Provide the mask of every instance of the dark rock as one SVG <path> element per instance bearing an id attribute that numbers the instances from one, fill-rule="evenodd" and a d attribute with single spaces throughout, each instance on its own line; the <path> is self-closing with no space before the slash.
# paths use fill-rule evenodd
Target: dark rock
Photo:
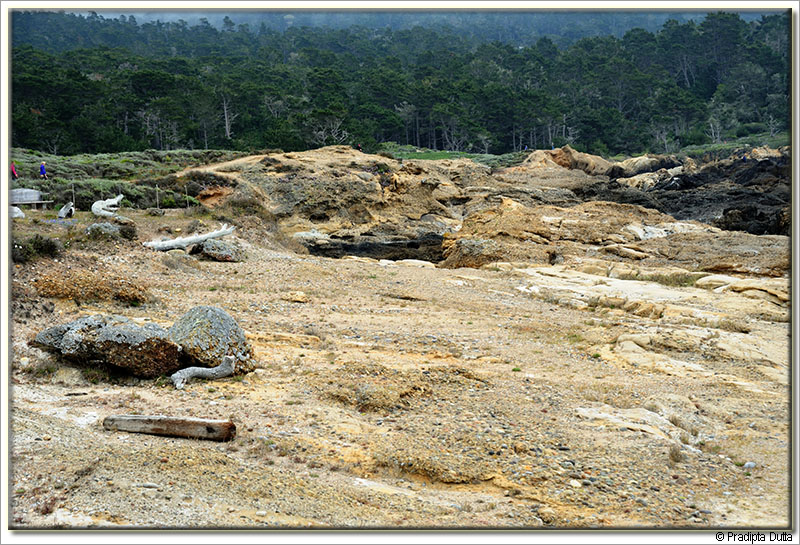
<path id="1" fill-rule="evenodd" d="M 694 220 L 714 225 L 722 229 L 742 231 L 757 235 L 770 234 L 789 235 L 791 223 L 788 212 L 791 200 L 791 162 L 788 150 L 782 151 L 781 155 L 746 161 L 728 159 L 708 164 L 694 172 L 686 172 L 660 181 L 647 192 L 612 181 L 602 181 L 573 189 L 576 196 L 583 200 L 603 200 L 652 208 L 681 220 Z"/>
<path id="2" fill-rule="evenodd" d="M 148 208 L 147 210 L 147 214 L 153 216 L 163 216 L 165 213 L 163 209 L 155 208 Z"/>
<path id="3" fill-rule="evenodd" d="M 234 363 L 236 374 L 251 372 L 255 367 L 252 349 L 245 337 L 244 331 L 229 314 L 220 308 L 208 306 L 199 306 L 193 308 L 176 321 L 170 329 L 168 335 L 171 340 L 182 347 L 185 353 L 197 364 L 208 367 L 214 367 L 221 364 L 224 356 L 230 355 L 237 359 Z"/>
<path id="4" fill-rule="evenodd" d="M 198 254 L 212 260 L 224 262 L 240 262 L 246 260 L 246 254 L 241 248 L 231 243 L 215 239 L 211 239 L 202 242 L 193 248 L 190 254 Z"/>
<path id="5" fill-rule="evenodd" d="M 431 232 L 418 235 L 359 235 L 339 238 L 334 236 L 314 239 L 303 239 L 302 241 L 311 254 L 325 257 L 340 258 L 349 255 L 391 260 L 414 259 L 436 262 L 442 260 L 442 235 Z"/>
<path id="6" fill-rule="evenodd" d="M 125 370 L 138 377 L 149 378 L 171 373 L 182 367 L 180 346 L 168 339 L 166 331 L 156 324 L 146 324 L 140 327 L 126 318 L 119 316 L 94 315 L 82 318 L 66 324 L 58 325 L 40 332 L 31 343 L 40 348 L 58 353 L 67 361 L 85 366 L 87 362 L 100 361 Z"/>

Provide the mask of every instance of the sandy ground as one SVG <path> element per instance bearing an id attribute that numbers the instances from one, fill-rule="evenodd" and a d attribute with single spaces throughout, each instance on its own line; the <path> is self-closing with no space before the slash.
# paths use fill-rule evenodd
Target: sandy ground
<path id="1" fill-rule="evenodd" d="M 552 266 L 550 274 L 513 267 L 449 270 L 413 263 L 318 258 L 275 249 L 243 228 L 233 236 L 249 251 L 246 263 L 175 260 L 132 241 L 78 248 L 59 260 L 44 259 L 14 269 L 11 389 L 11 525 L 17 529 L 64 527 L 199 528 L 648 528 L 785 527 L 790 523 L 788 323 L 758 320 L 747 308 L 762 303 L 731 292 L 745 303 L 715 309 L 707 290 L 633 281 L 620 289 L 672 290 L 678 307 L 725 314 L 750 324 L 748 333 L 666 313 L 662 318 L 642 317 L 611 304 L 586 308 L 559 294 L 559 286 L 591 291 L 593 283 L 576 281 L 576 273 Z M 244 376 L 193 382 L 179 391 L 168 381 L 103 376 L 60 365 L 54 357 L 26 345 L 43 328 L 94 313 L 112 313 L 167 326 L 196 304 L 224 308 L 244 328 L 255 351 L 259 368 Z M 155 300 L 135 308 L 111 301 L 88 303 L 38 297 L 31 283 L 42 274 L 85 269 L 121 273 L 149 290 Z M 234 441 L 223 443 L 105 431 L 101 420 L 111 414 L 158 414 L 230 419 L 238 426 Z M 161 225 L 186 228 L 192 218 L 176 210 L 159 219 L 134 212 L 141 240 L 149 240 Z M 609 281 L 597 276 L 595 285 L 611 290 Z"/>

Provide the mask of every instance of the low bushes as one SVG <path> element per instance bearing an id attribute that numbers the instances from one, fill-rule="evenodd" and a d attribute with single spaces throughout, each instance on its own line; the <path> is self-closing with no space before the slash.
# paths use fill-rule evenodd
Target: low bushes
<path id="1" fill-rule="evenodd" d="M 72 299 L 78 302 L 89 302 L 101 300 L 116 300 L 135 306 L 149 301 L 151 297 L 146 287 L 131 280 L 110 271 L 97 271 L 68 269 L 42 275 L 33 283 L 40 296 Z"/>
<path id="2" fill-rule="evenodd" d="M 14 240 L 12 246 L 12 260 L 16 263 L 25 263 L 41 256 L 46 257 L 58 257 L 63 253 L 64 247 L 60 240 L 36 234 L 32 237 L 22 240 Z"/>

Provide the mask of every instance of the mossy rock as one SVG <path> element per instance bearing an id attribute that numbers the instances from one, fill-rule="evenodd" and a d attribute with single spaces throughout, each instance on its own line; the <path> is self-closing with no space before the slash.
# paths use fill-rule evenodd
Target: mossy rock
<path id="1" fill-rule="evenodd" d="M 199 306 L 193 308 L 176 321 L 169 331 L 169 338 L 182 347 L 185 353 L 200 366 L 215 367 L 221 364 L 224 356 L 230 355 L 235 358 L 235 373 L 240 374 L 252 371 L 255 367 L 252 348 L 247 341 L 243 330 L 229 314 L 218 307 Z"/>

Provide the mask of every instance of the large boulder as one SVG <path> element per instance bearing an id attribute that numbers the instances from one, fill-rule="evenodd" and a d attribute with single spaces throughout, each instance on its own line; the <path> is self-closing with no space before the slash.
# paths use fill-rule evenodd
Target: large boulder
<path id="1" fill-rule="evenodd" d="M 121 238 L 120 227 L 109 222 L 93 223 L 86 228 L 86 233 L 89 238 L 93 240 L 113 240 Z"/>
<path id="2" fill-rule="evenodd" d="M 220 308 L 208 306 L 198 306 L 193 308 L 177 320 L 169 330 L 168 335 L 173 342 L 181 346 L 187 355 L 199 365 L 207 367 L 215 367 L 221 364 L 225 355 L 234 356 L 235 373 L 246 373 L 255 369 L 252 349 L 247 341 L 243 330 L 229 314 Z"/>
<path id="3" fill-rule="evenodd" d="M 206 258 L 217 261 L 226 262 L 240 262 L 246 260 L 246 255 L 243 249 L 232 243 L 214 239 L 208 239 L 192 248 L 191 254 L 198 254 Z"/>
<path id="4" fill-rule="evenodd" d="M 31 344 L 40 348 L 60 354 L 65 360 L 81 365 L 101 361 L 125 370 L 135 376 L 149 378 L 172 373 L 185 365 L 181 360 L 182 350 L 180 346 L 169 339 L 166 331 L 156 324 L 149 323 L 140 327 L 123 316 L 105 315 L 93 315 L 46 329 L 38 334 Z"/>

